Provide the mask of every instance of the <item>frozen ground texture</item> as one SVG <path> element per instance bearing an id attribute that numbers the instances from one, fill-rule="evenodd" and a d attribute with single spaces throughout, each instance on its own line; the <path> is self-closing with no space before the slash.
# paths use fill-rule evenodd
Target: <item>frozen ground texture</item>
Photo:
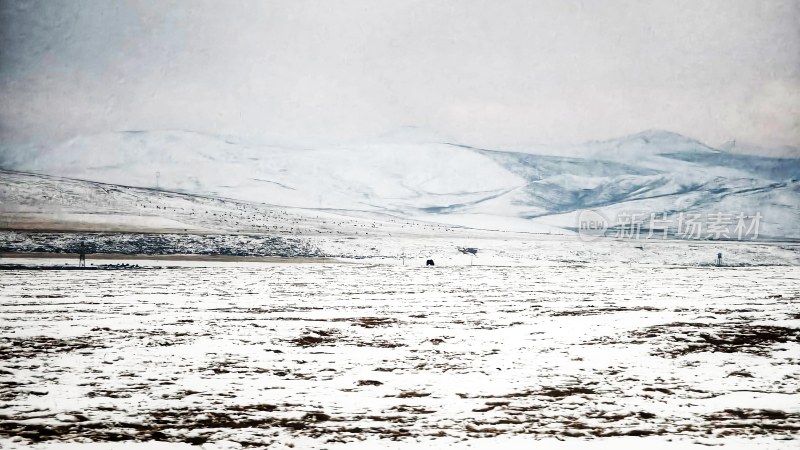
<path id="1" fill-rule="evenodd" d="M 82 245 L 86 253 L 116 253 L 130 255 L 181 255 L 256 256 L 305 257 L 321 256 L 320 250 L 309 245 L 308 242 L 297 238 L 262 235 L 186 234 L 100 233 L 38 233 L 0 231 L 0 252 L 79 253 Z"/>
<path id="2" fill-rule="evenodd" d="M 534 267 L 439 266 L 431 268 L 379 264 L 283 265 L 234 264 L 157 271 L 101 272 L 88 275 L 72 272 L 5 272 L 0 279 L 0 402 L 0 430 L 3 446 L 91 441 L 143 441 L 177 449 L 184 444 L 202 444 L 209 448 L 295 445 L 300 448 L 335 448 L 345 442 L 363 448 L 386 444 L 417 447 L 529 445 L 540 439 L 550 448 L 613 444 L 608 447 L 707 444 L 767 448 L 796 448 L 800 421 L 800 269 L 796 266 L 723 268 L 652 265 L 559 263 Z"/>

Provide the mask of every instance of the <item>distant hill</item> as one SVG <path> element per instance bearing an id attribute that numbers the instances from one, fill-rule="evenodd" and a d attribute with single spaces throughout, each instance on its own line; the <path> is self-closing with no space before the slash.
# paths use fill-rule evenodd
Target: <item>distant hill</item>
<path id="1" fill-rule="evenodd" d="M 573 146 L 543 147 L 509 150 L 472 147 L 423 130 L 408 128 L 385 134 L 371 142 L 331 148 L 290 148 L 248 145 L 204 134 L 181 131 L 143 131 L 111 133 L 74 139 L 40 153 L 2 158 L 4 168 L 86 180 L 294 207 L 342 209 L 386 213 L 401 217 L 472 226 L 490 222 L 492 228 L 540 230 L 542 224 L 568 229 L 575 227 L 577 212 L 588 208 L 613 216 L 625 210 L 649 213 L 761 213 L 763 234 L 781 237 L 800 237 L 800 182 L 800 158 L 777 158 L 724 151 L 672 132 L 652 130 L 616 139 Z"/>

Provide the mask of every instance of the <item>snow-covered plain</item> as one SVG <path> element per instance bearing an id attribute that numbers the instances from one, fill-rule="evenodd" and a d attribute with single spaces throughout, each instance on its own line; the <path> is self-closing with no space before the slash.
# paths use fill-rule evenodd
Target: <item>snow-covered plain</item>
<path id="1" fill-rule="evenodd" d="M 366 448 L 382 445 L 413 447 L 518 446 L 627 448 L 645 445 L 673 448 L 697 444 L 765 448 L 794 448 L 800 427 L 800 269 L 796 266 L 722 267 L 602 262 L 615 244 L 582 243 L 585 261 L 566 261 L 564 246 L 543 243 L 535 247 L 536 266 L 439 265 L 427 269 L 416 259 L 390 264 L 309 264 L 193 263 L 177 269 L 112 272 L 4 271 L 0 280 L 2 363 L 2 445 L 11 448 L 38 443 L 44 449 L 57 442 L 114 442 L 123 440 L 172 443 L 160 448 L 179 449 L 185 443 L 217 448 L 252 446 L 336 448 L 344 443 Z"/>

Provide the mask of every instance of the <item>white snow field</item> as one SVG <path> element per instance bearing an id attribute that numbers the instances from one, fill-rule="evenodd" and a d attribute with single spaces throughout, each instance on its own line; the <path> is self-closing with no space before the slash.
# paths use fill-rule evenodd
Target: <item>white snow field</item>
<path id="1" fill-rule="evenodd" d="M 698 265 L 710 265 L 718 252 L 723 252 L 725 264 L 739 266 L 800 264 L 796 240 L 768 241 L 763 238 L 727 241 L 663 239 L 657 234 L 648 240 L 644 231 L 638 239 L 604 239 L 602 244 L 587 247 L 567 225 L 548 225 L 539 219 L 505 218 L 495 215 L 477 217 L 471 228 L 432 221 L 420 221 L 392 214 L 350 210 L 296 208 L 154 190 L 9 171 L 0 171 L 0 231 L 0 251 L 17 252 L 40 251 L 70 253 L 81 240 L 93 245 L 92 253 L 138 253 L 117 243 L 132 236 L 146 244 L 137 252 L 151 254 L 224 254 L 244 256 L 320 256 L 395 264 L 402 257 L 421 259 L 432 258 L 450 265 L 470 264 L 471 258 L 456 251 L 456 247 L 477 247 L 481 250 L 473 262 L 485 265 L 528 265 L 572 263 Z M 162 241 L 165 232 L 171 237 L 171 245 L 149 245 L 148 241 Z M 497 231 L 510 228 L 509 221 L 523 231 Z M 280 241 L 286 245 L 256 245 L 265 242 Z M 785 229 L 797 228 L 797 223 L 786 222 Z M 293 245 L 297 250 L 286 249 Z"/>
<path id="2" fill-rule="evenodd" d="M 444 448 L 679 448 L 723 445 L 730 448 L 796 448 L 800 421 L 800 270 L 797 265 L 725 267 L 603 262 L 615 244 L 582 243 L 584 261 L 566 261 L 563 246 L 536 245 L 536 266 L 422 266 L 420 261 L 391 264 L 311 264 L 191 263 L 178 268 L 122 271 L 3 271 L 0 275 L 0 387 L 2 448 L 51 448 L 184 449 L 196 444 L 211 448 Z"/>

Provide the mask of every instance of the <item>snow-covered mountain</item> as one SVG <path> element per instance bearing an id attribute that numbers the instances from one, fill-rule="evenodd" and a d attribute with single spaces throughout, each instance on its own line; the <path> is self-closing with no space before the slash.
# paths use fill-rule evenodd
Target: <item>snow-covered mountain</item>
<path id="1" fill-rule="evenodd" d="M 35 155 L 6 156 L 2 163 L 6 168 L 123 185 L 158 188 L 163 190 L 224 197 L 269 204 L 309 208 L 331 208 L 389 213 L 410 218 L 471 226 L 528 231 L 538 230 L 541 223 L 571 229 L 577 222 L 576 213 L 589 208 L 611 216 L 625 210 L 647 213 L 761 213 L 763 234 L 779 237 L 800 237 L 800 182 L 800 158 L 774 158 L 722 151 L 686 137 L 665 131 L 648 131 L 617 139 L 574 146 L 525 148 L 512 151 L 472 147 L 423 130 L 409 128 L 385 134 L 370 142 L 329 148 L 290 148 L 252 145 L 198 133 L 178 131 L 120 132 L 77 138 Z"/>

